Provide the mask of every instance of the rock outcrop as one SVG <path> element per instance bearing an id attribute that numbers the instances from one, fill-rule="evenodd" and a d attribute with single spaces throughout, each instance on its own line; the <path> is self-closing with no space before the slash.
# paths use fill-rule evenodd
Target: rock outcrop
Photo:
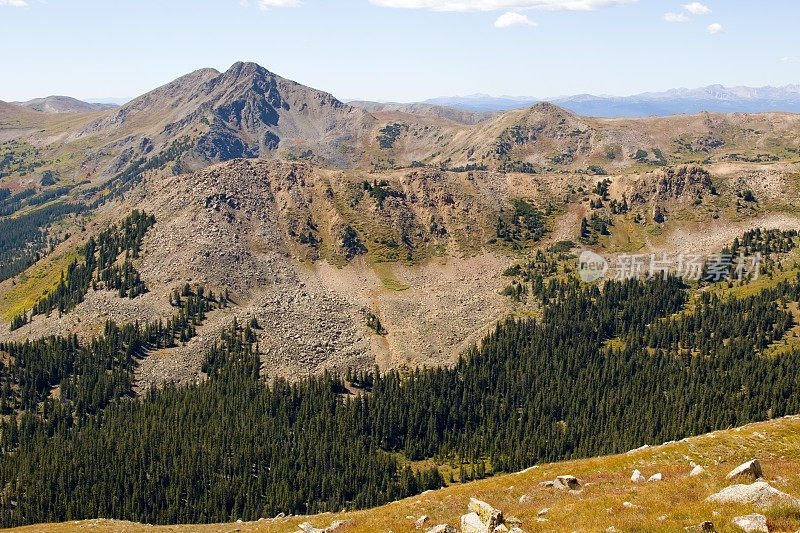
<path id="1" fill-rule="evenodd" d="M 520 520 L 512 517 L 505 521 L 502 511 L 493 507 L 487 503 L 471 497 L 468 506 L 468 513 L 461 516 L 461 533 L 525 533 L 518 527 L 522 524 Z"/>
<path id="2" fill-rule="evenodd" d="M 652 201 L 657 203 L 676 200 L 693 201 L 701 197 L 705 194 L 711 194 L 714 190 L 709 172 L 702 167 L 695 165 L 686 165 L 673 168 L 664 168 L 642 176 L 631 197 L 631 202 L 635 204 L 641 204 Z"/>

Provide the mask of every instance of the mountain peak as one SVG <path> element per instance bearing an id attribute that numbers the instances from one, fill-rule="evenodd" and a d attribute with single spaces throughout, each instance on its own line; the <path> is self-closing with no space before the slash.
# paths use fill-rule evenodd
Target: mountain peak
<path id="1" fill-rule="evenodd" d="M 101 132 L 113 143 L 128 148 L 124 161 L 115 162 L 111 167 L 115 173 L 126 164 L 127 158 L 142 157 L 151 150 L 166 149 L 174 139 L 185 138 L 193 146 L 187 158 L 196 169 L 208 163 L 238 158 L 267 157 L 279 149 L 290 154 L 307 154 L 310 150 L 318 160 L 335 167 L 347 167 L 353 162 L 339 148 L 341 143 L 356 145 L 376 120 L 368 112 L 343 104 L 328 93 L 311 88 L 281 77 L 254 62 L 236 62 L 224 72 L 209 68 L 196 70 L 143 95 L 85 127 L 78 135 L 95 135 Z M 146 131 L 140 127 L 144 124 L 149 125 Z M 177 165 L 178 171 L 187 169 Z"/>
<path id="2" fill-rule="evenodd" d="M 269 70 L 255 62 L 237 61 L 224 73 L 229 74 L 235 73 L 239 75 L 244 75 L 257 73 L 266 74 L 272 74 Z"/>

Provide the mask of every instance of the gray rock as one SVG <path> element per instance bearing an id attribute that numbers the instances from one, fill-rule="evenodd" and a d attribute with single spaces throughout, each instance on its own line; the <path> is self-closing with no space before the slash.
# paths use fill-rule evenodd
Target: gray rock
<path id="1" fill-rule="evenodd" d="M 487 503 L 471 497 L 468 506 L 468 510 L 476 514 L 485 526 L 487 531 L 494 531 L 497 526 L 498 526 L 504 523 L 502 511 L 494 508 Z"/>
<path id="2" fill-rule="evenodd" d="M 299 525 L 300 530 L 304 531 L 306 533 L 324 533 L 324 530 L 316 528 L 315 528 L 308 522 L 304 522 Z"/>
<path id="3" fill-rule="evenodd" d="M 767 526 L 767 518 L 763 515 L 754 513 L 749 515 L 741 516 L 733 518 L 732 522 L 748 533 L 753 532 L 758 532 L 769 533 L 769 530 Z"/>
<path id="4" fill-rule="evenodd" d="M 750 504 L 762 507 L 775 502 L 795 502 L 796 500 L 790 495 L 782 492 L 774 488 L 764 481 L 761 481 L 750 484 L 742 484 L 732 485 L 708 497 L 707 500 L 720 503 L 733 503 Z"/>
<path id="5" fill-rule="evenodd" d="M 689 475 L 691 477 L 695 477 L 705 472 L 705 470 L 702 466 L 698 465 L 696 465 L 692 470 Z"/>
<path id="6" fill-rule="evenodd" d="M 656 473 L 651 476 L 647 481 L 650 482 L 658 482 L 662 481 L 663 477 L 661 473 Z"/>
<path id="7" fill-rule="evenodd" d="M 726 477 L 727 480 L 742 479 L 749 479 L 754 481 L 763 477 L 763 473 L 761 465 L 758 459 L 753 459 L 733 469 Z"/>
<path id="8" fill-rule="evenodd" d="M 517 517 L 515 516 L 510 516 L 505 518 L 505 524 L 511 527 L 518 527 L 522 525 L 523 521 Z"/>
<path id="9" fill-rule="evenodd" d="M 324 529 L 314 528 L 309 522 L 305 522 L 299 525 L 300 530 L 306 533 L 333 533 L 337 531 L 343 527 L 348 521 L 334 521 L 331 525 Z"/>
<path id="10" fill-rule="evenodd" d="M 638 469 L 637 469 L 633 471 L 631 478 L 631 482 L 637 483 L 644 482 L 645 478 Z"/>
<path id="11" fill-rule="evenodd" d="M 481 520 L 477 513 L 473 512 L 461 516 L 461 533 L 487 533 L 487 529 L 485 524 Z"/>

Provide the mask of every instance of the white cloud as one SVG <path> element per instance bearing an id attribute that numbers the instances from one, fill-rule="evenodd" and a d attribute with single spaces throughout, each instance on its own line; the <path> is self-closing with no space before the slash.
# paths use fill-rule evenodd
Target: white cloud
<path id="1" fill-rule="evenodd" d="M 684 4 L 682 7 L 686 10 L 695 15 L 703 15 L 710 14 L 712 11 L 708 6 L 704 5 L 699 2 L 693 2 L 688 4 Z"/>
<path id="2" fill-rule="evenodd" d="M 566 10 L 577 11 L 588 11 L 611 6 L 638 2 L 638 0 L 369 0 L 371 4 L 382 7 L 416 9 L 426 9 L 436 11 L 454 11 L 458 12 L 477 11 L 486 11 L 536 9 L 552 11 Z"/>
<path id="3" fill-rule="evenodd" d="M 0 6 L 24 7 L 28 5 L 26 1 L 24 0 L 0 0 Z"/>
<path id="4" fill-rule="evenodd" d="M 675 13 L 669 12 L 662 16 L 663 20 L 667 22 L 675 22 L 679 23 L 686 22 L 690 21 L 691 19 L 683 13 Z"/>
<path id="5" fill-rule="evenodd" d="M 719 23 L 713 23 L 707 27 L 707 29 L 708 33 L 713 34 L 711 35 L 717 34 L 723 31 L 723 26 Z"/>
<path id="6" fill-rule="evenodd" d="M 507 28 L 513 26 L 519 25 L 536 26 L 536 23 L 532 21 L 525 15 L 514 12 L 506 12 L 497 19 L 493 25 L 497 28 Z"/>
<path id="7" fill-rule="evenodd" d="M 800 62 L 800 57 L 792 56 L 781 57 L 780 61 L 786 63 L 796 63 Z"/>
<path id="8" fill-rule="evenodd" d="M 302 4 L 301 0 L 258 0 L 256 3 L 260 10 L 267 10 L 274 7 L 298 7 Z"/>

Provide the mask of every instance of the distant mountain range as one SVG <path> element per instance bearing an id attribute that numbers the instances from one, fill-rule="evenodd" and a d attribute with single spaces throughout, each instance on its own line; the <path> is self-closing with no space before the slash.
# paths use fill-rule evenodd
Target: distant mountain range
<path id="1" fill-rule="evenodd" d="M 489 117 L 493 113 L 528 107 L 543 101 L 552 103 L 583 116 L 594 117 L 630 117 L 663 116 L 678 114 L 694 114 L 705 111 L 727 113 L 791 112 L 800 114 L 800 85 L 788 85 L 780 87 L 758 87 L 710 85 L 705 87 L 692 89 L 681 88 L 660 92 L 649 92 L 628 96 L 617 96 L 584 94 L 546 98 L 527 96 L 493 96 L 485 94 L 433 98 L 420 102 L 403 103 L 360 101 L 347 102 L 356 107 L 371 112 L 401 112 L 437 116 L 466 124 L 472 124 Z M 16 105 L 42 112 L 55 113 L 82 113 L 110 110 L 124 104 L 131 99 L 96 99 L 92 103 L 65 96 L 50 96 L 22 102 L 10 102 Z"/>
<path id="2" fill-rule="evenodd" d="M 89 112 L 104 111 L 118 107 L 118 105 L 111 103 L 92 103 L 83 101 L 67 96 L 50 96 L 42 98 L 37 98 L 24 102 L 11 102 L 13 104 L 41 112 L 54 113 L 84 113 Z"/>
<path id="3" fill-rule="evenodd" d="M 695 89 L 673 89 L 668 91 L 643 93 L 631 96 L 598 96 L 586 94 L 544 99 L 533 97 L 492 96 L 481 94 L 459 97 L 440 97 L 427 100 L 422 103 L 456 108 L 472 111 L 501 111 L 530 106 L 538 102 L 545 100 L 584 116 L 603 117 L 637 117 L 654 115 L 661 116 L 684 113 L 692 114 L 704 111 L 729 113 L 734 112 L 768 112 L 773 111 L 800 112 L 800 85 L 789 85 L 782 87 L 725 87 L 721 85 L 713 85 Z"/>

